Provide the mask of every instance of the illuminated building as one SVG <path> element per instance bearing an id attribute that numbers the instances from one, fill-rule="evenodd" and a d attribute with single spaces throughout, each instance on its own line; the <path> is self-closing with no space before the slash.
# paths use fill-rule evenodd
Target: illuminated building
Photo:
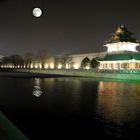
<path id="1" fill-rule="evenodd" d="M 104 58 L 100 60 L 100 64 L 99 69 L 140 69 L 140 51 L 139 53 L 136 49 L 136 47 L 140 45 L 136 39 L 132 37 L 133 33 L 129 32 L 125 26 L 123 25 L 119 25 L 115 33 L 111 34 L 110 38 L 107 40 L 105 45 L 107 48 L 107 53 Z"/>
<path id="2" fill-rule="evenodd" d="M 133 33 L 128 31 L 127 27 L 123 25 L 119 25 L 114 33 L 111 34 L 109 38 L 105 43 L 104 47 L 106 47 L 108 51 L 92 53 L 80 54 L 68 55 L 64 56 L 60 56 L 56 59 L 54 56 L 50 57 L 44 61 L 42 66 L 42 64 L 39 60 L 35 60 L 30 64 L 26 64 L 26 68 L 36 68 L 43 69 L 41 68 L 50 69 L 85 69 L 87 70 L 96 68 L 97 69 L 101 71 L 102 70 L 136 70 L 135 72 L 140 69 L 140 52 L 135 48 L 140 45 L 138 41 L 138 40 L 132 37 Z M 9 67 L 9 65 L 13 65 L 15 69 L 16 68 L 20 68 L 22 66 L 10 64 L 12 63 L 6 64 L 2 64 L 0 65 L 2 68 Z M 0 62 L 2 59 L 2 57 L 0 57 Z M 25 68 L 25 65 L 21 68 Z"/>
<path id="3" fill-rule="evenodd" d="M 139 53 L 136 49 L 136 47 L 140 45 L 136 39 L 132 37 L 133 33 L 129 32 L 126 26 L 120 24 L 114 34 L 113 32 L 111 35 L 104 46 L 107 47 L 107 51 L 106 52 L 102 52 L 85 54 L 71 55 L 72 59 L 73 68 L 75 69 L 76 66 L 76 69 L 82 68 L 81 67 L 82 61 L 87 58 L 90 60 L 91 63 L 92 59 L 96 59 L 99 63 L 98 69 L 115 69 L 115 70 L 120 69 L 140 69 L 140 51 Z M 86 67 L 82 67 L 84 69 L 90 69 L 94 67 L 89 66 L 89 62 L 88 61 Z"/>

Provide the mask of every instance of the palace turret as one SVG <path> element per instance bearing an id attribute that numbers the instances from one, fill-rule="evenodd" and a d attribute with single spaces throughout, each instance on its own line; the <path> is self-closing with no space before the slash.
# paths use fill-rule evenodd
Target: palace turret
<path id="1" fill-rule="evenodd" d="M 136 51 L 136 46 L 139 46 L 138 40 L 132 37 L 133 33 L 128 31 L 127 27 L 123 25 L 119 25 L 116 31 L 114 32 L 116 33 L 112 33 L 109 38 L 106 42 L 105 46 L 108 48 L 108 52 L 115 51 Z"/>

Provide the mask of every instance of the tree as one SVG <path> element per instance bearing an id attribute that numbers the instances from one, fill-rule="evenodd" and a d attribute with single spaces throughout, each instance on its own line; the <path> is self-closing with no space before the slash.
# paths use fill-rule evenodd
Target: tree
<path id="1" fill-rule="evenodd" d="M 11 62 L 15 65 L 13 66 L 23 65 L 23 61 L 24 62 L 22 57 L 19 55 L 15 54 L 15 55 L 10 56 Z"/>
<path id="2" fill-rule="evenodd" d="M 3 57 L 1 61 L 1 64 L 4 65 L 8 64 L 12 64 L 11 58 L 9 57 Z"/>
<path id="3" fill-rule="evenodd" d="M 93 58 L 91 61 L 91 67 L 93 68 L 97 68 L 99 65 L 100 64 L 97 60 L 97 58 Z"/>
<path id="4" fill-rule="evenodd" d="M 62 63 L 64 68 L 70 68 L 70 67 L 72 63 L 72 57 L 70 55 L 66 55 L 62 57 L 62 62 L 64 63 Z"/>
<path id="5" fill-rule="evenodd" d="M 35 58 L 35 54 L 31 53 L 32 52 L 27 52 L 24 56 L 24 63 L 26 67 L 31 65 L 31 64 Z"/>
<path id="6" fill-rule="evenodd" d="M 22 66 L 24 61 L 23 60 L 23 59 L 20 55 L 16 54 L 14 55 L 12 55 L 7 57 L 3 57 L 2 61 L 1 62 L 2 65 L 11 65 L 18 66 L 18 65 Z"/>
<path id="7" fill-rule="evenodd" d="M 58 66 L 63 64 L 63 63 L 62 59 L 58 57 L 54 57 L 55 61 L 54 62 L 55 68 L 58 68 Z"/>
<path id="8" fill-rule="evenodd" d="M 43 69 L 45 66 L 45 64 L 47 60 L 50 56 L 50 54 L 47 49 L 41 49 L 43 50 L 39 50 L 37 53 L 38 59 L 40 59 L 42 67 Z"/>
<path id="9" fill-rule="evenodd" d="M 90 59 L 87 57 L 86 57 L 82 60 L 81 64 L 81 68 L 86 68 L 86 66 L 90 65 Z"/>

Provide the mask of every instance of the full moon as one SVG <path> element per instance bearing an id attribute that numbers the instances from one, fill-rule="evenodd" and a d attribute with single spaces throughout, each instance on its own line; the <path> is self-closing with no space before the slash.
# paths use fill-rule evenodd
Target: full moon
<path id="1" fill-rule="evenodd" d="M 40 8 L 34 8 L 33 11 L 33 15 L 36 17 L 40 17 L 42 14 L 42 12 Z"/>

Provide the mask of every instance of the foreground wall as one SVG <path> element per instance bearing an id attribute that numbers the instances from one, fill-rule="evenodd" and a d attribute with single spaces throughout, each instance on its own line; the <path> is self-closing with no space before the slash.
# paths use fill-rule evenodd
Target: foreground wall
<path id="1" fill-rule="evenodd" d="M 140 70 L 132 70 L 134 71 L 130 70 L 131 71 L 126 70 L 114 71 L 110 70 L 104 71 L 96 69 L 88 70 L 45 70 L 45 69 L 43 70 L 39 69 L 41 70 L 34 69 L 30 70 L 28 69 L 17 69 L 13 70 L 16 72 L 27 73 L 32 75 L 33 74 L 44 74 L 44 76 L 47 75 L 52 75 L 65 76 L 82 77 L 100 78 L 105 79 L 114 79 L 131 80 L 139 80 L 140 82 Z"/>

